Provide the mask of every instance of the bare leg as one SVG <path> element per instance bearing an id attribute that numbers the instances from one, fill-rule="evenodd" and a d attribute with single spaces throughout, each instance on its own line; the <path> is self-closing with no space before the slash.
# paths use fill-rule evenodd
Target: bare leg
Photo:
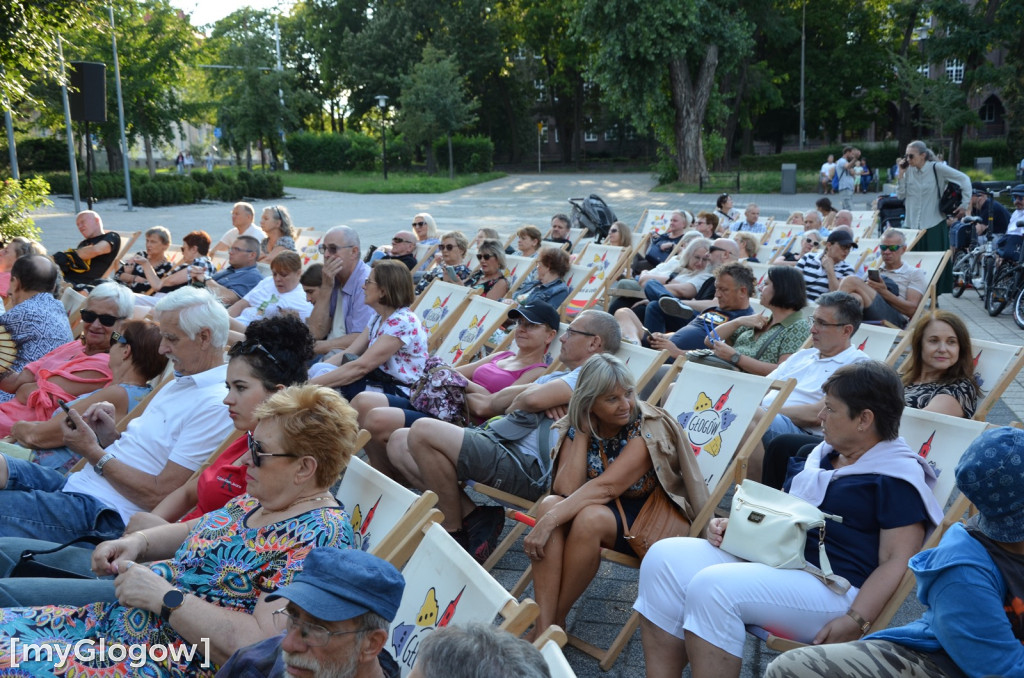
<path id="1" fill-rule="evenodd" d="M 615 312 L 614 317 L 620 324 L 623 339 L 640 342 L 644 329 L 637 316 L 629 309 L 621 309 Z"/>
<path id="2" fill-rule="evenodd" d="M 419 488 L 422 484 L 418 467 L 409 452 L 407 440 L 410 429 L 404 428 L 395 431 L 389 439 L 386 450 L 387 462 L 404 482 L 410 486 Z"/>
<path id="3" fill-rule="evenodd" d="M 572 522 L 565 542 L 562 563 L 561 581 L 555 618 L 552 622 L 564 626 L 566 618 L 573 605 L 584 592 L 596 574 L 600 563 L 600 552 L 602 547 L 610 547 L 614 545 L 616 534 L 616 524 L 614 516 L 609 508 L 603 505 L 592 505 L 586 507 L 578 513 Z"/>
<path id="4" fill-rule="evenodd" d="M 680 678 L 688 662 L 687 650 L 685 640 L 677 637 L 663 630 L 641 615 L 640 620 L 641 637 L 646 669 L 646 678 Z"/>
<path id="5" fill-rule="evenodd" d="M 387 450 L 387 445 L 392 433 L 405 427 L 405 414 L 403 410 L 386 406 L 386 399 L 380 394 L 363 392 L 356 396 L 353 403 L 363 400 L 361 405 L 366 406 L 368 401 L 372 401 L 380 397 L 384 402 L 384 406 L 375 406 L 364 413 L 356 408 L 360 415 L 360 425 L 371 434 L 371 438 L 365 447 L 366 452 L 371 465 L 392 478 L 398 478 L 403 476 L 388 459 Z M 371 396 L 365 400 L 363 396 Z"/>
<path id="6" fill-rule="evenodd" d="M 458 483 L 457 464 L 463 440 L 463 429 L 448 423 L 432 419 L 422 419 L 415 422 L 408 434 L 405 447 L 419 471 L 419 478 L 412 480 L 418 489 L 434 491 L 438 496 L 437 508 L 445 515 L 442 524 L 449 532 L 462 529 L 463 518 L 467 515 L 463 511 L 463 492 Z M 389 443 L 389 455 L 392 448 Z"/>
<path id="7" fill-rule="evenodd" d="M 534 598 L 540 609 L 538 618 L 533 627 L 533 639 L 542 631 L 552 624 L 559 623 L 564 626 L 564 620 L 557 623 L 557 609 L 563 573 L 563 555 L 566 536 L 569 525 L 561 525 L 553 530 L 544 548 L 544 559 L 533 561 L 534 591 Z M 550 495 L 542 500 L 538 510 L 538 519 L 553 509 L 564 499 L 560 496 Z"/>
<path id="8" fill-rule="evenodd" d="M 753 480 L 757 482 L 761 482 L 763 470 L 763 463 L 765 450 L 761 439 L 758 440 L 747 460 L 746 478 Z M 744 435 L 744 438 L 748 437 L 764 416 L 766 411 L 759 407 L 755 411 L 750 423 Z"/>
<path id="9" fill-rule="evenodd" d="M 357 420 L 360 427 L 366 428 L 365 420 L 367 415 L 376 408 L 385 408 L 389 407 L 387 397 L 384 393 L 368 392 L 362 392 L 350 401 L 350 405 L 357 411 Z"/>
<path id="10" fill-rule="evenodd" d="M 691 673 L 694 678 L 738 678 L 742 664 L 742 658 L 733 655 L 692 633 L 687 632 L 685 640 L 686 651 L 691 661 Z"/>
<path id="11" fill-rule="evenodd" d="M 851 275 L 843 278 L 840 282 L 839 290 L 856 296 L 860 301 L 863 308 L 867 308 L 874 300 L 878 293 L 857 276 Z"/>

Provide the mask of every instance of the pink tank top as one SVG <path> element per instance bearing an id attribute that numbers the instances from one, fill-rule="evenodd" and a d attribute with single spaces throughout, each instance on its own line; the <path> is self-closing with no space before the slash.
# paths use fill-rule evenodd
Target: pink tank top
<path id="1" fill-rule="evenodd" d="M 538 363 L 513 371 L 504 370 L 496 364 L 500 360 L 515 355 L 513 352 L 502 352 L 494 355 L 491 361 L 477 368 L 473 374 L 472 381 L 481 386 L 491 393 L 495 393 L 511 385 L 525 373 L 539 367 L 546 367 L 545 363 Z"/>

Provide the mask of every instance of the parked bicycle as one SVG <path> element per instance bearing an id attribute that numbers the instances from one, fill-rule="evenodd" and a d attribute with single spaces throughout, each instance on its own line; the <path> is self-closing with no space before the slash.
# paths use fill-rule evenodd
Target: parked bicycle
<path id="1" fill-rule="evenodd" d="M 1022 249 L 1024 249 L 1024 236 L 1016 235 L 1005 235 L 1000 237 L 997 247 L 997 253 L 1001 260 L 993 273 L 985 292 L 985 306 L 990 316 L 998 316 L 1010 302 L 1016 300 L 1024 286 L 1024 263 L 1022 263 Z M 1018 222 L 1017 227 L 1024 227 L 1024 222 Z"/>
<path id="2" fill-rule="evenodd" d="M 980 298 L 984 299 L 986 286 L 986 271 L 991 274 L 995 256 L 992 247 L 992 237 L 987 229 L 980 235 L 976 235 L 976 224 L 981 223 L 981 217 L 967 216 L 954 226 L 954 245 L 958 245 L 954 251 L 952 262 L 952 270 L 953 282 L 952 295 L 958 298 L 969 288 L 974 288 L 978 293 Z M 991 265 L 986 267 L 986 262 Z"/>

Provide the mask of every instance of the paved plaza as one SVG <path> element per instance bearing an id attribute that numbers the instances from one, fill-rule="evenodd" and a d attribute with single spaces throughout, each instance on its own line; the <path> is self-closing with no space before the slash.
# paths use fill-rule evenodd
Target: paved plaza
<path id="1" fill-rule="evenodd" d="M 506 234 L 525 224 L 535 224 L 545 231 L 552 213 L 571 211 L 567 198 L 600 194 L 624 222 L 635 225 L 645 208 L 714 209 L 716 194 L 674 194 L 650 192 L 655 180 L 649 174 L 545 174 L 517 175 L 441 195 L 357 195 L 290 188 L 279 202 L 287 206 L 297 226 L 321 231 L 342 223 L 358 229 L 364 245 L 386 243 L 396 230 L 407 229 L 414 214 L 425 210 L 434 216 L 441 231 L 457 229 L 472 237 L 478 228 L 489 225 Z M 626 619 L 636 595 L 636 571 L 604 563 L 598 577 L 568 619 L 570 630 L 605 647 Z M 230 226 L 230 203 L 216 203 L 160 208 L 137 208 L 129 213 L 123 200 L 99 202 L 94 208 L 102 215 L 106 229 L 143 230 L 156 225 L 168 227 L 176 244 L 190 230 L 205 229 L 216 241 Z M 989 318 L 974 290 L 968 290 L 960 300 L 945 294 L 939 301 L 940 307 L 953 310 L 967 322 L 973 337 L 1014 344 L 1020 343 L 1022 334 L 1006 311 L 998 318 Z M 74 224 L 74 205 L 70 199 L 57 198 L 54 205 L 36 213 L 37 224 L 43 229 L 43 242 L 51 252 L 74 246 L 81 239 Z M 611 672 L 602 673 L 593 659 L 569 647 L 565 653 L 579 676 L 643 676 L 643 658 L 638 632 Z M 750 201 L 761 206 L 761 215 L 785 219 L 792 210 L 811 210 L 818 195 L 734 194 L 734 205 L 741 210 Z M 990 421 L 1001 424 L 1024 419 L 1024 386 L 1018 376 L 990 414 Z M 513 548 L 499 564 L 494 576 L 510 588 L 529 562 L 520 548 Z M 757 643 L 749 640 L 743 676 L 760 676 L 766 663 Z M 920 610 L 915 601 L 905 604 L 894 622 L 901 623 L 916 617 Z M 257 218 L 261 209 L 271 202 L 256 202 Z M 868 205 L 857 203 L 855 209 L 868 209 Z"/>

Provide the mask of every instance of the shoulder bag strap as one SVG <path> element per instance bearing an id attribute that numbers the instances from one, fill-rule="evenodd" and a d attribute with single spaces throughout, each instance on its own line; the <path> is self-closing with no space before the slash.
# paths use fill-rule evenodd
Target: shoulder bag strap
<path id="1" fill-rule="evenodd" d="M 621 502 L 619 496 L 616 496 L 615 501 L 623 527 L 623 536 L 628 539 L 632 536 L 630 533 L 629 525 Z M 604 468 L 604 471 L 607 471 L 610 464 L 604 451 L 603 446 L 598 445 L 598 447 Z"/>
<path id="2" fill-rule="evenodd" d="M 768 331 L 772 333 L 764 339 L 767 339 L 758 350 L 753 357 L 755 360 L 759 360 L 769 347 L 773 343 L 780 338 L 783 328 L 782 324 L 780 322 Z"/>

